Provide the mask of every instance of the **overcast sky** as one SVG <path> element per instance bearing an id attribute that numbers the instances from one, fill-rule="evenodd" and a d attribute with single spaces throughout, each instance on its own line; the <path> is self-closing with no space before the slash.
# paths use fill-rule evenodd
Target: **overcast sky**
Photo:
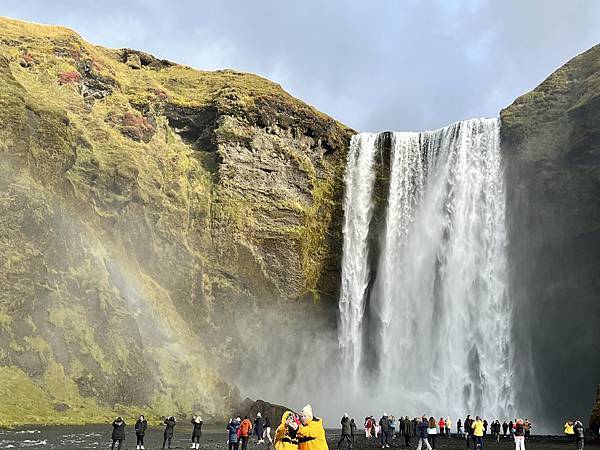
<path id="1" fill-rule="evenodd" d="M 492 117 L 521 94 L 533 88 L 568 59 L 600 42 L 600 1 L 594 0 L 303 0 L 267 0 L 153 1 L 149 0 L 53 1 L 0 0 L 0 15 L 37 22 L 69 26 L 93 43 L 109 47 L 129 47 L 147 51 L 160 57 L 202 69 L 232 68 L 259 74 L 279 83 L 289 92 L 360 131 L 433 129 L 461 119 L 480 116 Z"/>

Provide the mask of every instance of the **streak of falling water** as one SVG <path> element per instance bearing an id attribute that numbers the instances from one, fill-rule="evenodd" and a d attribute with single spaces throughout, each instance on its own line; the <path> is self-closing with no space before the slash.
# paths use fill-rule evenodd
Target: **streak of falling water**
<path id="1" fill-rule="evenodd" d="M 363 133 L 352 138 L 349 151 L 345 179 L 344 219 L 343 232 L 344 238 L 342 268 L 341 294 L 339 304 L 339 341 L 346 375 L 356 380 L 360 363 L 362 330 L 362 321 L 365 309 L 365 298 L 369 282 L 369 250 L 368 243 L 369 227 L 373 212 L 372 194 L 375 177 L 374 165 L 377 134 Z"/>
<path id="2" fill-rule="evenodd" d="M 475 119 L 457 123 L 436 131 L 417 133 L 392 133 L 392 163 L 382 252 L 379 256 L 377 278 L 371 294 L 370 329 L 365 332 L 376 335 L 379 360 L 379 384 L 397 388 L 387 390 L 392 400 L 418 412 L 432 408 L 457 417 L 467 412 L 494 417 L 506 417 L 513 403 L 510 382 L 512 371 L 509 352 L 511 316 L 507 277 L 504 180 L 499 145 L 499 121 L 495 119 Z M 349 310 L 352 327 L 340 331 L 340 342 L 358 340 L 364 311 Z M 365 198 L 360 205 L 346 196 L 346 216 L 355 216 L 357 208 L 364 209 Z M 343 284 L 365 286 L 364 280 L 353 280 L 355 272 L 343 272 Z M 344 255 L 353 253 L 352 246 L 358 241 L 348 242 L 345 235 Z M 353 354 L 353 368 L 360 365 L 360 355 Z M 369 251 L 363 247 L 356 257 Z"/>

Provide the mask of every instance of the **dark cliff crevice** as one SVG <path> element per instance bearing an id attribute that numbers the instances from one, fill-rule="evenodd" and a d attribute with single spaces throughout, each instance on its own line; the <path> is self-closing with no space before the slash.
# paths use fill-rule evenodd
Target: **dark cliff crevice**
<path id="1" fill-rule="evenodd" d="M 167 118 L 169 125 L 182 139 L 187 144 L 200 151 L 216 152 L 217 146 L 214 135 L 214 131 L 217 127 L 217 123 L 219 116 L 219 112 L 217 108 L 211 105 L 200 107 L 187 107 L 171 104 L 167 104 L 164 108 L 164 113 Z"/>

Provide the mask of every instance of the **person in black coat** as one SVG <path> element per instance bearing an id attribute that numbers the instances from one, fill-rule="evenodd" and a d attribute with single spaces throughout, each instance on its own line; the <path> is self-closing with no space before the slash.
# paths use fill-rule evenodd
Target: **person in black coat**
<path id="1" fill-rule="evenodd" d="M 262 417 L 260 412 L 258 412 L 256 417 L 254 421 L 254 433 L 257 437 L 258 441 L 257 440 L 257 444 L 261 444 L 264 443 L 264 421 Z"/>
<path id="2" fill-rule="evenodd" d="M 174 428 L 176 424 L 176 419 L 172 416 L 170 417 L 169 417 L 164 420 L 164 424 L 166 425 L 164 432 L 164 436 L 162 448 L 164 450 L 167 443 L 168 441 L 168 449 L 171 449 L 171 444 L 174 432 Z"/>
<path id="3" fill-rule="evenodd" d="M 136 450 L 144 450 L 144 439 L 145 433 L 147 429 L 147 422 L 144 416 L 140 415 L 135 425 L 135 431 L 137 440 L 136 445 Z"/>
<path id="4" fill-rule="evenodd" d="M 339 441 L 337 445 L 337 449 L 340 449 L 342 443 L 345 442 L 348 444 L 348 448 L 352 450 L 353 441 L 351 436 L 352 434 L 352 428 L 351 424 L 350 419 L 347 413 L 345 413 L 341 420 L 341 436 Z"/>
<path id="5" fill-rule="evenodd" d="M 112 435 L 112 441 L 111 450 L 114 450 L 116 444 L 118 443 L 118 450 L 121 450 L 122 443 L 125 439 L 125 427 L 126 425 L 124 421 L 121 417 L 117 417 L 112 424 L 113 428 Z"/>
<path id="6" fill-rule="evenodd" d="M 408 416 L 405 416 L 403 423 L 403 433 L 405 441 L 405 447 L 407 448 L 412 446 L 411 441 L 411 437 L 414 436 L 413 428 L 413 424 L 411 420 L 410 420 Z"/>
<path id="7" fill-rule="evenodd" d="M 470 415 L 467 415 L 467 416 L 464 422 L 464 428 L 466 440 L 467 449 L 469 449 L 472 432 L 472 426 L 473 420 Z M 476 450 L 476 446 L 475 445 L 474 450 Z"/>
<path id="8" fill-rule="evenodd" d="M 203 422 L 201 416 L 193 416 L 191 422 L 193 426 L 192 437 L 192 449 L 200 449 L 200 440 L 202 433 L 202 426 Z"/>

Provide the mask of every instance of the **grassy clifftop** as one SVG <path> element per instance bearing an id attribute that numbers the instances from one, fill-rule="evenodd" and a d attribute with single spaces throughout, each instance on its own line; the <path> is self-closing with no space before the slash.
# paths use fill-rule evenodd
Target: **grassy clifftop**
<path id="1" fill-rule="evenodd" d="M 339 261 L 342 173 L 350 130 L 283 91 L 279 85 L 253 75 L 232 71 L 202 72 L 132 50 L 112 50 L 91 45 L 71 30 L 0 18 L 0 286 L 0 385 L 5 390 L 0 401 L 0 426 L 27 422 L 72 423 L 100 421 L 117 412 L 144 410 L 149 414 L 196 413 L 220 418 L 240 401 L 235 384 L 245 356 L 252 351 L 258 359 L 269 349 L 262 344 L 252 348 L 271 324 L 261 311 L 274 310 L 279 324 L 289 316 L 315 318 L 315 326 L 327 327 L 336 294 Z"/>

